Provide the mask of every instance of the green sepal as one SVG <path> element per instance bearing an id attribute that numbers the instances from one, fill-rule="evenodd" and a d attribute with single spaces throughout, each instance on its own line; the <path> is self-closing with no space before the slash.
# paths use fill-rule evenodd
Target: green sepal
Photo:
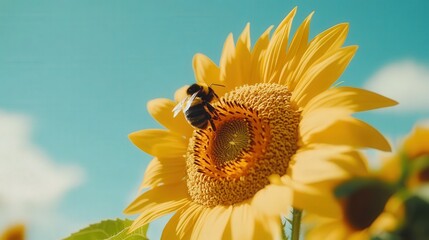
<path id="1" fill-rule="evenodd" d="M 338 198 L 344 198 L 349 196 L 357 191 L 370 186 L 374 188 L 374 187 L 389 192 L 394 192 L 394 187 L 389 183 L 383 181 L 379 179 L 371 178 L 353 178 L 337 186 L 334 190 L 334 195 Z"/>
<path id="2" fill-rule="evenodd" d="M 424 155 L 419 157 L 418 157 L 412 160 L 412 171 L 417 171 L 417 172 L 425 169 L 429 167 L 429 155 Z"/>
<path id="3" fill-rule="evenodd" d="M 282 222 L 282 238 L 280 239 L 285 240 L 289 240 L 288 236 L 287 235 L 287 226 L 288 222 L 290 225 L 292 221 L 290 219 L 286 218 L 283 219 L 285 220 L 280 222 Z"/>

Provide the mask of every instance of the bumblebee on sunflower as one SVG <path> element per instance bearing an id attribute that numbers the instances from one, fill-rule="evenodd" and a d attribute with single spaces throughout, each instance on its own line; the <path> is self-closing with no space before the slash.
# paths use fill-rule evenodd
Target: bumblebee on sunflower
<path id="1" fill-rule="evenodd" d="M 338 182 L 352 175 L 349 169 L 366 169 L 366 164 L 353 149 L 367 147 L 386 151 L 390 150 L 389 144 L 379 132 L 367 124 L 351 116 L 352 113 L 396 105 L 395 101 L 366 90 L 350 87 L 332 87 L 346 68 L 357 50 L 357 46 L 343 46 L 348 30 L 348 24 L 344 23 L 330 28 L 309 40 L 309 30 L 312 13 L 301 23 L 294 35 L 290 34 L 292 22 L 296 13 L 296 8 L 290 12 L 269 37 L 273 27 L 268 28 L 251 48 L 249 23 L 244 29 L 235 44 L 231 33 L 225 41 L 219 66 L 202 54 L 195 54 L 193 61 L 196 84 L 203 90 L 191 91 L 189 85 L 179 89 L 175 95 L 175 99 L 154 99 L 148 103 L 148 112 L 166 129 L 147 129 L 131 133 L 129 137 L 136 146 L 154 157 L 147 167 L 142 186 L 147 189 L 124 210 L 128 214 L 140 214 L 131 227 L 135 229 L 169 213 L 174 213 L 164 229 L 161 239 L 279 239 L 282 235 L 281 217 L 289 213 L 291 207 L 313 210 L 332 217 L 338 215 L 340 210 L 327 205 L 331 194 L 309 188 L 312 184 Z M 184 113 L 174 117 L 171 111 L 188 96 Z M 211 84 L 219 84 L 215 91 L 216 97 L 206 100 Z M 199 110 L 197 115 L 190 115 Z M 192 106 L 193 110 L 187 113 Z"/>

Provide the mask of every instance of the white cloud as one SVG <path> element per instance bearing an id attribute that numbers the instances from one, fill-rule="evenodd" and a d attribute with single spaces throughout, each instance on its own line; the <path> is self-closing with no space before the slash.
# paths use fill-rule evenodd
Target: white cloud
<path id="1" fill-rule="evenodd" d="M 28 116 L 17 114 L 7 113 L 0 111 L 0 227 L 0 231 L 8 225 L 17 222 L 23 222 L 29 227 L 29 238 L 31 239 L 36 236 L 46 239 L 57 239 L 64 236 L 64 232 L 60 233 L 64 229 L 67 221 L 57 210 L 58 205 L 65 195 L 69 191 L 83 182 L 84 178 L 84 172 L 79 166 L 67 166 L 56 163 L 39 147 L 32 143 L 31 138 L 31 131 L 32 123 Z"/>
<path id="2" fill-rule="evenodd" d="M 389 109 L 389 110 L 405 112 L 429 112 L 429 66 L 427 66 L 412 60 L 402 60 L 385 66 L 376 72 L 365 84 L 365 88 L 393 99 L 399 102 L 399 105 Z"/>

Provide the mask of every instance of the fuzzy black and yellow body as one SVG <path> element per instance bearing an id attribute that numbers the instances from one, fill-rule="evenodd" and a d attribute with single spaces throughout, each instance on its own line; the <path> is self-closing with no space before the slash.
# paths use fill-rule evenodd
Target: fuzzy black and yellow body
<path id="1" fill-rule="evenodd" d="M 187 90 L 187 95 L 189 96 L 191 96 L 196 93 L 198 94 L 195 96 L 206 102 L 211 102 L 216 95 L 217 98 L 217 96 L 214 91 L 211 87 L 204 84 L 205 85 L 201 84 L 194 83 L 196 84 L 192 84 Z"/>
<path id="2" fill-rule="evenodd" d="M 210 86 L 195 83 L 190 86 L 187 90 L 187 94 L 188 96 L 177 104 L 173 110 L 174 114 L 174 118 L 182 110 L 187 120 L 193 127 L 201 129 L 205 129 L 210 124 L 213 130 L 217 130 L 212 119 L 216 117 L 216 111 L 214 107 L 210 104 L 215 97 L 218 98 L 218 97 L 214 91 Z"/>

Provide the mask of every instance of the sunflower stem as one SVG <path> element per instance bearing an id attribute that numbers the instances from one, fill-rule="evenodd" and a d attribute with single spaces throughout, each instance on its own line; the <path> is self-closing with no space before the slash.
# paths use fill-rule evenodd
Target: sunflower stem
<path id="1" fill-rule="evenodd" d="M 291 240 L 299 240 L 300 235 L 301 219 L 302 214 L 302 210 L 294 208 L 293 207 L 292 216 L 292 223 L 291 236 Z"/>

